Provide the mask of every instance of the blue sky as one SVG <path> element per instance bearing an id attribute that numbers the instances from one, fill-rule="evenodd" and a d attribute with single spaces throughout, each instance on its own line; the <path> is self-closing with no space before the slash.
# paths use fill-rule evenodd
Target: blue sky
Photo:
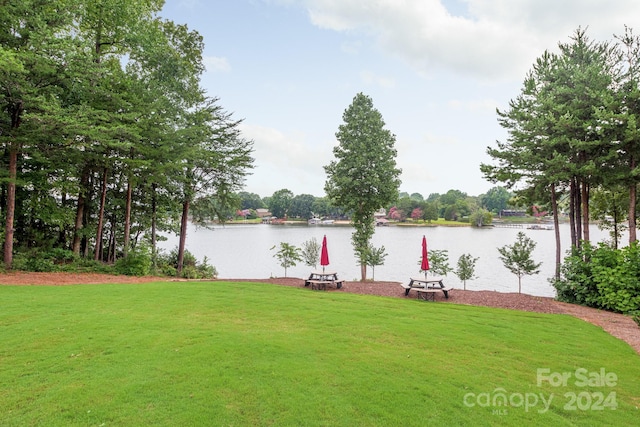
<path id="1" fill-rule="evenodd" d="M 640 3 L 636 0 L 167 0 L 161 16 L 200 32 L 204 38 L 206 72 L 201 81 L 209 96 L 219 97 L 219 104 L 241 120 L 243 136 L 254 141 L 255 168 L 246 181 L 245 190 L 266 197 L 285 187 L 296 194 L 324 195 L 325 166 L 333 159 L 332 149 L 337 143 L 334 135 L 342 121 L 342 114 L 359 91 L 369 96 L 385 120 L 386 128 L 396 135 L 397 163 L 402 170 L 400 190 L 425 196 L 455 189 L 476 197 L 494 186 L 483 179 L 479 166 L 490 161 L 485 148 L 507 137 L 497 121 L 496 108 L 504 109 L 518 94 L 528 69 L 545 50 L 556 51 L 558 42 L 567 42 L 578 27 L 586 28 L 589 38 L 604 42 L 623 32 L 625 24 L 640 33 Z"/>

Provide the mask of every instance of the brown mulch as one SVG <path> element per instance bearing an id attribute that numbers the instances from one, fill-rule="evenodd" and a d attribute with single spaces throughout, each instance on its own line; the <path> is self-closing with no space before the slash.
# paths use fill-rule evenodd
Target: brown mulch
<path id="1" fill-rule="evenodd" d="M 556 301 L 552 298 L 513 293 L 503 293 L 492 291 L 468 291 L 455 289 L 449 293 L 449 299 L 438 293 L 435 298 L 436 302 L 441 302 L 492 307 L 553 314 L 567 314 L 599 326 L 612 335 L 625 341 L 640 354 L 640 328 L 629 316 Z M 167 281 L 167 278 L 149 276 L 141 277 L 121 276 L 87 273 L 47 273 L 13 272 L 0 275 L 0 285 L 51 285 L 122 283 L 143 283 L 155 281 Z M 346 282 L 341 289 L 329 289 L 329 292 L 344 292 L 405 298 L 403 289 L 398 282 Z M 304 280 L 299 278 L 274 278 L 270 279 L 224 279 L 226 280 L 260 282 L 299 287 L 304 287 Z M 410 293 L 409 298 L 416 298 L 415 293 Z"/>

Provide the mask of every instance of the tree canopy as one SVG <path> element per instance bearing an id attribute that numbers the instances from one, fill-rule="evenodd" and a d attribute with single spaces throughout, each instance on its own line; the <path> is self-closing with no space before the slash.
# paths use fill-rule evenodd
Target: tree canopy
<path id="1" fill-rule="evenodd" d="M 372 99 L 362 93 L 358 93 L 343 114 L 343 123 L 339 127 L 336 137 L 339 143 L 333 150 L 335 159 L 326 166 L 327 179 L 325 185 L 325 192 L 335 205 L 342 208 L 351 215 L 355 230 L 352 237 L 355 252 L 361 266 L 362 280 L 366 279 L 367 256 L 370 240 L 374 232 L 374 212 L 396 200 L 398 196 L 400 169 L 396 167 L 395 135 L 386 129 L 381 113 L 374 108 Z"/>
<path id="2" fill-rule="evenodd" d="M 183 229 L 189 206 L 197 197 L 215 197 L 217 204 L 236 202 L 227 195 L 239 189 L 247 172 L 252 166 L 252 142 L 241 137 L 239 130 L 240 121 L 234 119 L 218 105 L 218 99 L 206 95 L 201 87 L 203 40 L 198 33 L 159 16 L 163 0 L 105 0 L 98 2 L 83 0 L 26 0 L 0 3 L 0 145 L 3 149 L 0 159 L 0 211 L 5 222 L 3 236 L 5 267 L 11 268 L 16 250 L 70 250 L 77 256 L 112 262 L 123 256 L 144 237 L 155 247 L 156 232 Z"/>
<path id="3" fill-rule="evenodd" d="M 558 217 L 558 199 L 566 195 L 569 202 L 569 215 L 572 246 L 579 247 L 582 241 L 589 241 L 591 190 L 627 188 L 629 193 L 628 221 L 630 242 L 635 241 L 636 188 L 638 183 L 637 160 L 639 156 L 640 136 L 636 125 L 640 107 L 639 86 L 640 68 L 638 64 L 639 40 L 629 29 L 614 43 L 593 41 L 587 37 L 585 30 L 578 28 L 567 43 L 559 43 L 559 53 L 544 52 L 536 61 L 525 79 L 521 93 L 509 103 L 508 109 L 498 112 L 500 125 L 508 131 L 508 139 L 486 150 L 495 163 L 480 165 L 485 177 L 494 182 L 502 182 L 516 190 L 518 196 L 532 204 L 540 201 L 550 205 L 557 223 Z M 556 277 L 560 270 L 560 242 L 559 229 L 556 222 Z"/>

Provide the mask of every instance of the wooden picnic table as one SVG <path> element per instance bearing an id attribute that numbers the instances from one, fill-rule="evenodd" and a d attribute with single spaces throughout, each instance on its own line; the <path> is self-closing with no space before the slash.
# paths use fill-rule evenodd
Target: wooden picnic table
<path id="1" fill-rule="evenodd" d="M 312 271 L 308 279 L 305 280 L 305 286 L 311 285 L 311 289 L 326 290 L 327 285 L 335 286 L 339 290 L 343 284 L 343 280 L 339 280 L 336 272 L 330 272 Z"/>
<path id="2" fill-rule="evenodd" d="M 434 277 L 430 278 L 424 277 L 426 278 L 410 278 L 409 284 L 400 284 L 405 290 L 405 295 L 406 297 L 413 288 L 421 299 L 435 301 L 435 293 L 439 292 L 443 292 L 445 298 L 449 298 L 449 292 L 453 289 L 444 285 L 442 277 Z"/>

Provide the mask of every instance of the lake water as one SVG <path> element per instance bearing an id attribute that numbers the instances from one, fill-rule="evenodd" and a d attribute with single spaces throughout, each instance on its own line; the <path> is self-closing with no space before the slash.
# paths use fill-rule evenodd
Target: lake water
<path id="1" fill-rule="evenodd" d="M 426 236 L 429 250 L 448 250 L 449 265 L 455 269 L 460 256 L 467 253 L 478 259 L 475 269 L 476 278 L 466 282 L 466 290 L 493 290 L 501 292 L 518 292 L 518 279 L 500 261 L 497 248 L 515 243 L 517 232 L 522 231 L 537 242 L 532 258 L 537 262 L 542 262 L 539 274 L 522 277 L 522 293 L 540 296 L 555 296 L 555 290 L 547 280 L 554 275 L 555 251 L 554 231 L 510 228 L 439 227 L 409 227 L 390 226 L 377 228 L 372 240 L 373 247 L 384 246 L 387 254 L 384 265 L 375 267 L 375 280 L 408 282 L 409 277 L 419 276 L 422 236 Z M 304 242 L 314 237 L 321 243 L 323 236 L 327 237 L 330 264 L 326 269 L 337 272 L 341 279 L 352 281 L 360 279 L 360 269 L 356 262 L 351 241 L 353 227 L 336 225 L 322 226 L 292 225 L 240 224 L 217 226 L 212 230 L 190 224 L 187 236 L 186 249 L 200 261 L 206 256 L 210 264 L 215 266 L 220 278 L 251 278 L 255 279 L 284 276 L 285 272 L 274 255 L 281 241 L 301 248 Z M 312 268 L 301 263 L 287 269 L 287 277 L 306 278 Z M 569 246 L 570 240 L 568 224 L 560 224 L 563 259 Z M 177 247 L 178 236 L 166 236 L 169 240 L 159 243 L 159 248 L 168 251 Z M 449 273 L 445 280 L 446 285 L 462 289 L 463 284 L 454 273 Z M 608 235 L 593 225 L 590 230 L 593 242 L 608 239 Z M 372 269 L 367 267 L 367 277 L 372 278 Z"/>

